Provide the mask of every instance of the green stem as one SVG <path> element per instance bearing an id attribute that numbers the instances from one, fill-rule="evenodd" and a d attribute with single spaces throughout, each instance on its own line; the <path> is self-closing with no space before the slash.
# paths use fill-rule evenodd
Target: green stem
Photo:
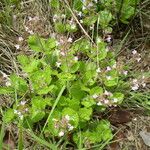
<path id="1" fill-rule="evenodd" d="M 46 126 L 51 116 L 54 111 L 54 110 L 58 103 L 62 94 L 64 91 L 66 87 L 66 85 L 64 85 L 58 95 L 58 97 L 57 97 L 55 102 L 51 110 L 51 112 L 50 112 L 48 117 L 41 132 L 41 135 L 45 129 Z"/>

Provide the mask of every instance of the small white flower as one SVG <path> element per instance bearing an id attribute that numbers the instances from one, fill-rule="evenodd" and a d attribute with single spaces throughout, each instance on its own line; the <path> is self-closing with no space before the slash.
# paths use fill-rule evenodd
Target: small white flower
<path id="1" fill-rule="evenodd" d="M 65 52 L 61 52 L 59 53 L 63 56 L 65 56 Z"/>
<path id="2" fill-rule="evenodd" d="M 33 19 L 33 18 L 29 16 L 28 19 L 30 21 L 34 20 Z"/>
<path id="3" fill-rule="evenodd" d="M 7 87 L 10 86 L 11 86 L 11 82 L 8 80 L 5 84 Z"/>
<path id="4" fill-rule="evenodd" d="M 139 85 L 137 84 L 134 85 L 130 88 L 134 91 L 138 90 L 139 89 Z"/>
<path id="5" fill-rule="evenodd" d="M 98 2 L 99 1 L 95 0 L 94 0 L 96 4 Z"/>
<path id="6" fill-rule="evenodd" d="M 18 114 L 18 110 L 14 110 L 14 114 Z"/>
<path id="7" fill-rule="evenodd" d="M 134 50 L 132 52 L 133 55 L 137 54 L 137 52 L 138 51 Z"/>
<path id="8" fill-rule="evenodd" d="M 19 117 L 22 121 L 23 119 L 23 115 L 20 115 Z"/>
<path id="9" fill-rule="evenodd" d="M 105 99 L 104 102 L 106 104 L 110 103 L 109 102 L 109 100 Z"/>
<path id="10" fill-rule="evenodd" d="M 15 47 L 17 50 L 20 49 L 20 45 L 18 44 L 16 45 L 15 46 Z"/>
<path id="11" fill-rule="evenodd" d="M 100 67 L 99 69 L 98 67 L 96 70 L 97 73 L 100 73 L 101 71 Z"/>
<path id="12" fill-rule="evenodd" d="M 29 28 L 25 26 L 25 31 L 28 31 L 29 29 Z"/>
<path id="13" fill-rule="evenodd" d="M 73 24 L 73 18 L 69 21 L 70 25 Z"/>
<path id="14" fill-rule="evenodd" d="M 70 120 L 70 116 L 68 115 L 65 116 L 66 120 L 70 121 L 68 120 Z"/>
<path id="15" fill-rule="evenodd" d="M 28 33 L 32 35 L 35 33 L 31 30 L 28 30 Z"/>
<path id="16" fill-rule="evenodd" d="M 57 40 L 56 42 L 56 46 L 59 46 L 60 44 Z"/>
<path id="17" fill-rule="evenodd" d="M 100 102 L 98 102 L 97 105 L 100 106 L 103 104 Z"/>
<path id="18" fill-rule="evenodd" d="M 106 52 L 109 52 L 109 48 L 107 46 L 106 48 Z"/>
<path id="19" fill-rule="evenodd" d="M 146 87 L 146 83 L 142 83 L 142 86 L 145 87 Z"/>
<path id="20" fill-rule="evenodd" d="M 56 66 L 59 67 L 60 67 L 61 63 L 62 62 L 56 62 Z"/>
<path id="21" fill-rule="evenodd" d="M 90 26 L 90 30 L 93 30 L 94 28 L 94 26 Z"/>
<path id="22" fill-rule="evenodd" d="M 59 132 L 59 137 L 60 137 L 64 136 L 64 132 L 62 131 Z"/>
<path id="23" fill-rule="evenodd" d="M 111 71 L 112 70 L 110 66 L 107 66 L 106 71 Z"/>
<path id="24" fill-rule="evenodd" d="M 126 76 L 128 73 L 128 71 L 123 71 L 123 74 Z"/>
<path id="25" fill-rule="evenodd" d="M 115 64 L 117 63 L 113 64 L 112 68 L 116 68 L 117 65 Z"/>
<path id="26" fill-rule="evenodd" d="M 66 18 L 66 15 L 64 14 L 61 15 L 62 18 Z"/>
<path id="27" fill-rule="evenodd" d="M 9 77 L 5 74 L 7 73 L 3 73 L 1 70 L 1 72 L 3 76 L 3 78 L 7 78 Z"/>
<path id="28" fill-rule="evenodd" d="M 135 121 L 137 121 L 137 118 L 132 119 Z"/>
<path id="29" fill-rule="evenodd" d="M 97 38 L 97 43 L 99 43 L 103 41 L 99 38 Z"/>
<path id="30" fill-rule="evenodd" d="M 73 23 L 71 26 L 71 29 L 75 29 L 76 27 L 75 23 L 74 25 Z"/>
<path id="31" fill-rule="evenodd" d="M 18 37 L 18 41 L 23 41 L 24 39 L 22 37 Z"/>
<path id="32" fill-rule="evenodd" d="M 105 95 L 109 95 L 109 93 L 106 89 L 104 93 Z"/>
<path id="33" fill-rule="evenodd" d="M 80 11 L 78 14 L 78 16 L 82 17 L 80 16 L 82 16 L 82 12 Z"/>
<path id="34" fill-rule="evenodd" d="M 138 63 L 141 59 L 142 58 L 136 58 L 136 59 Z"/>
<path id="35" fill-rule="evenodd" d="M 74 58 L 75 61 L 78 61 L 78 57 L 76 55 Z"/>
<path id="36" fill-rule="evenodd" d="M 17 113 L 20 117 L 22 115 L 21 112 L 18 111 Z"/>
<path id="37" fill-rule="evenodd" d="M 24 106 L 26 103 L 26 101 L 22 101 L 21 100 L 20 105 Z"/>
<path id="38" fill-rule="evenodd" d="M 80 23 L 83 23 L 83 20 L 81 18 Z"/>
<path id="39" fill-rule="evenodd" d="M 133 79 L 133 83 L 137 83 L 138 80 L 137 79 Z"/>
<path id="40" fill-rule="evenodd" d="M 106 76 L 106 78 L 107 80 L 111 80 L 113 78 L 110 76 Z"/>
<path id="41" fill-rule="evenodd" d="M 73 40 L 70 36 L 67 41 L 70 43 L 72 43 L 72 39 Z"/>
<path id="42" fill-rule="evenodd" d="M 56 13 L 53 17 L 53 20 L 55 23 L 58 18 L 58 15 Z"/>
<path id="43" fill-rule="evenodd" d="M 110 35 L 108 35 L 108 38 L 107 36 L 106 40 L 108 43 L 111 42 L 112 39 Z"/>
<path id="44" fill-rule="evenodd" d="M 92 4 L 94 3 L 90 2 L 87 7 L 92 7 L 94 5 Z"/>
<path id="45" fill-rule="evenodd" d="M 117 97 L 116 99 L 115 97 L 113 100 L 114 103 L 117 103 L 118 101 Z"/>
<path id="46" fill-rule="evenodd" d="M 104 95 L 108 96 L 112 96 L 112 93 L 107 91 L 108 90 L 105 90 Z"/>
<path id="47" fill-rule="evenodd" d="M 30 110 L 27 108 L 25 108 L 25 111 L 28 112 Z"/>
<path id="48" fill-rule="evenodd" d="M 87 9 L 86 8 L 84 5 L 82 8 L 83 11 Z"/>
<path id="49" fill-rule="evenodd" d="M 18 17 L 15 15 L 13 15 L 13 19 L 16 19 Z"/>
<path id="50" fill-rule="evenodd" d="M 73 130 L 74 128 L 75 127 L 70 124 L 68 124 L 68 127 L 69 131 Z"/>
<path id="51" fill-rule="evenodd" d="M 53 118 L 52 121 L 59 121 L 57 119 Z"/>
<path id="52" fill-rule="evenodd" d="M 95 94 L 92 96 L 94 99 L 98 98 L 98 96 L 99 95 Z"/>
<path id="53" fill-rule="evenodd" d="M 32 20 L 36 21 L 40 20 L 38 16 L 35 16 Z"/>

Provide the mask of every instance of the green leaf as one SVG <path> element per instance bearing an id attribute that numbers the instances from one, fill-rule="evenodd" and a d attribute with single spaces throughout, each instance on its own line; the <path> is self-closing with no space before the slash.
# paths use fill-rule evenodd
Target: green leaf
<path id="1" fill-rule="evenodd" d="M 51 0 L 50 3 L 51 7 L 59 9 L 60 4 L 59 0 Z"/>
<path id="2" fill-rule="evenodd" d="M 0 87 L 0 94 L 9 94 L 14 93 L 14 89 L 11 87 Z"/>
<path id="3" fill-rule="evenodd" d="M 97 20 L 98 16 L 97 18 L 97 15 L 93 14 L 89 14 L 91 15 L 83 19 L 83 23 L 88 26 L 90 26 L 94 24 Z"/>
<path id="4" fill-rule="evenodd" d="M 80 121 L 89 121 L 91 118 L 92 112 L 92 108 L 87 108 L 83 107 L 85 108 L 80 108 L 79 111 Z"/>
<path id="5" fill-rule="evenodd" d="M 49 132 L 53 134 L 54 136 L 58 136 L 58 134 L 60 129 L 59 125 L 57 129 L 55 125 L 57 121 L 61 120 L 62 115 L 60 111 L 55 109 L 53 113 L 49 119 L 48 122 L 48 128 Z M 54 121 L 57 120 L 56 122 Z"/>
<path id="6" fill-rule="evenodd" d="M 25 94 L 28 89 L 28 86 L 26 81 L 20 77 L 14 74 L 13 73 L 10 77 L 11 81 L 11 87 L 15 89 L 13 90 L 17 90 L 15 91 L 19 92 L 17 93 L 22 95 Z"/>
<path id="7" fill-rule="evenodd" d="M 129 21 L 127 20 L 129 19 L 134 15 L 135 11 L 134 7 L 130 6 L 124 6 L 121 11 L 121 14 L 120 19 L 123 23 L 128 24 Z"/>
<path id="8" fill-rule="evenodd" d="M 44 51 L 45 41 L 44 39 L 39 37 L 35 35 L 31 35 L 30 37 L 29 35 L 28 41 L 27 39 L 29 47 L 33 50 L 37 52 L 41 52 Z"/>
<path id="9" fill-rule="evenodd" d="M 56 40 L 53 38 L 49 38 L 46 42 L 45 47 L 45 51 L 48 52 L 52 49 L 54 49 L 56 46 Z"/>
<path id="10" fill-rule="evenodd" d="M 120 104 L 121 104 L 124 98 L 124 94 L 123 94 L 119 92 L 115 92 L 115 94 L 114 92 L 112 98 L 115 99 L 113 98 L 117 99 L 117 103 Z"/>
<path id="11" fill-rule="evenodd" d="M 73 8 L 78 11 L 81 11 L 82 9 L 83 4 L 81 0 L 74 0 L 73 3 Z"/>
<path id="12" fill-rule="evenodd" d="M 87 108 L 92 106 L 96 104 L 96 102 L 94 101 L 95 100 L 89 97 L 88 97 L 84 99 L 83 99 L 81 103 L 83 106 L 87 107 Z"/>
<path id="13" fill-rule="evenodd" d="M 27 66 L 30 62 L 29 58 L 25 55 L 21 55 L 17 56 L 17 58 L 19 62 L 22 66 L 22 67 Z"/>
<path id="14" fill-rule="evenodd" d="M 111 140 L 113 137 L 110 127 L 110 122 L 106 120 L 101 120 L 98 124 L 96 128 L 96 130 L 97 134 L 101 137 L 103 141 Z"/>
<path id="15" fill-rule="evenodd" d="M 72 97 L 72 98 L 80 100 L 85 96 L 85 92 L 81 90 L 81 89 L 80 85 L 76 83 L 77 84 L 72 85 L 70 89 L 70 94 Z"/>
<path id="16" fill-rule="evenodd" d="M 55 23 L 55 24 L 54 28 L 55 26 L 55 31 L 59 33 L 65 33 L 66 31 L 66 26 L 60 22 Z"/>
<path id="17" fill-rule="evenodd" d="M 7 110 L 4 115 L 4 119 L 6 123 L 10 123 L 13 119 L 15 117 L 14 112 L 14 110 L 12 109 L 7 109 Z"/>
<path id="18" fill-rule="evenodd" d="M 70 115 L 68 116 L 72 119 L 70 119 L 70 123 L 76 128 L 78 125 L 79 120 L 79 116 L 78 116 L 77 112 L 70 108 L 64 108 L 62 112 L 62 116 L 66 117 L 64 116 L 68 115 Z"/>
<path id="19" fill-rule="evenodd" d="M 75 73 L 77 70 L 78 72 L 78 70 L 80 66 L 81 65 L 77 62 L 78 63 L 73 64 L 70 69 L 70 70 L 71 73 Z"/>
<path id="20" fill-rule="evenodd" d="M 116 86 L 118 83 L 118 77 L 114 77 L 116 78 L 112 78 L 111 80 L 105 79 L 104 84 L 109 87 Z"/>
<path id="21" fill-rule="evenodd" d="M 43 120 L 44 115 L 45 117 L 45 112 L 37 109 L 32 109 L 31 119 L 33 123 L 40 121 L 42 118 Z"/>
<path id="22" fill-rule="evenodd" d="M 107 54 L 106 45 L 106 43 L 105 43 L 101 41 L 101 42 L 98 43 L 98 51 L 99 49 L 98 53 L 99 51 L 98 57 L 100 61 L 106 58 Z"/>
<path id="23" fill-rule="evenodd" d="M 31 59 L 29 64 L 27 64 L 24 66 L 22 66 L 22 68 L 25 72 L 30 73 L 35 71 L 39 69 L 38 68 L 41 62 L 39 61 L 41 60 Z"/>
<path id="24" fill-rule="evenodd" d="M 90 95 L 98 94 L 102 94 L 103 92 L 103 88 L 98 86 L 93 87 L 90 91 Z"/>
<path id="25" fill-rule="evenodd" d="M 103 30 L 104 29 L 109 25 L 109 23 L 112 19 L 112 15 L 109 11 L 105 9 L 105 10 L 99 12 L 99 22 Z"/>
<path id="26" fill-rule="evenodd" d="M 39 109 L 44 110 L 46 106 L 47 102 L 46 104 L 45 98 L 44 100 L 43 98 L 39 96 L 34 96 L 36 97 L 33 97 L 31 101 L 32 105 L 32 107 L 36 108 L 34 109 Z"/>

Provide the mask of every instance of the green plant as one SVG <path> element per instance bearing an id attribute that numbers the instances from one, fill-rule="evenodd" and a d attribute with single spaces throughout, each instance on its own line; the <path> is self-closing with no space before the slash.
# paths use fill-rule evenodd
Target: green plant
<path id="1" fill-rule="evenodd" d="M 103 0 L 99 2 L 94 2 L 87 1 L 84 3 L 79 0 L 75 0 L 70 4 L 66 0 L 62 2 L 55 0 L 51 0 L 50 5 L 54 13 L 53 18 L 53 23 L 55 31 L 63 37 L 61 39 L 53 38 L 46 39 L 36 35 L 29 36 L 27 41 L 30 48 L 34 52 L 32 56 L 20 55 L 17 58 L 20 65 L 23 75 L 12 74 L 10 77 L 10 86 L 6 87 L 0 87 L 0 94 L 10 94 L 13 100 L 13 106 L 5 111 L 4 118 L 5 122 L 9 123 L 14 121 L 18 123 L 20 130 L 19 147 L 22 147 L 22 127 L 34 130 L 34 125 L 38 123 L 42 124 L 40 137 L 43 134 L 53 139 L 54 137 L 67 139 L 72 138 L 79 148 L 98 143 L 102 143 L 109 142 L 113 137 L 111 132 L 110 123 L 106 120 L 101 120 L 95 121 L 93 118 L 93 114 L 105 111 L 108 107 L 120 105 L 124 98 L 124 93 L 122 92 L 125 84 L 124 80 L 125 76 L 122 72 L 126 67 L 116 61 L 116 56 L 114 51 L 110 49 L 104 39 L 98 34 L 99 30 L 110 33 L 113 25 L 117 19 L 115 15 L 119 12 L 121 13 L 119 19 L 124 23 L 128 23 L 128 19 L 133 15 L 134 4 L 125 0 L 123 6 L 117 1 L 108 0 L 108 1 Z M 64 33 L 69 33 L 69 36 L 79 30 L 79 26 L 86 35 L 75 41 L 70 37 L 66 37 Z M 93 39 L 90 38 L 87 32 L 82 27 L 93 27 L 92 31 Z M 48 143 L 39 138 L 35 135 L 32 135 L 35 139 L 44 145 L 48 145 Z M 64 9 L 60 10 L 60 6 L 64 6 Z M 128 14 L 124 13 L 128 9 Z"/>
<path id="2" fill-rule="evenodd" d="M 18 60 L 21 65 L 21 70 L 25 73 L 25 77 L 20 77 L 15 74 L 10 76 L 11 84 L 8 88 L 8 92 L 6 87 L 1 87 L 1 91 L 5 90 L 14 97 L 17 97 L 13 106 L 14 107 L 7 110 L 4 116 L 7 123 L 16 120 L 22 120 L 22 125 L 28 128 L 27 121 L 31 128 L 36 123 L 42 120 L 46 120 L 45 124 L 42 131 L 44 133 L 50 134 L 57 137 L 67 135 L 72 133 L 77 134 L 79 127 L 84 131 L 82 135 L 91 135 L 89 138 L 89 142 L 94 143 L 104 141 L 112 138 L 110 127 L 110 124 L 106 121 L 97 122 L 96 126 L 97 130 L 90 131 L 90 127 L 92 122 L 92 114 L 96 111 L 103 111 L 109 106 L 122 104 L 121 103 L 124 97 L 123 93 L 119 92 L 118 84 L 120 80 L 116 62 L 113 56 L 113 52 L 107 50 L 106 45 L 103 41 L 98 41 L 96 45 L 91 45 L 87 39 L 82 39 L 77 42 L 72 43 L 70 46 L 70 51 L 66 51 L 65 55 L 61 55 L 61 51 L 57 50 L 61 48 L 55 39 L 44 39 L 34 35 L 29 37 L 28 42 L 31 49 L 35 51 L 35 55 L 29 57 L 24 55 L 19 55 Z M 104 134 L 98 141 L 93 139 L 93 138 L 97 139 L 95 134 L 98 130 L 103 130 Z M 90 59 L 87 61 L 83 58 L 79 59 L 78 52 L 84 53 Z M 102 129 L 106 127 L 106 132 Z"/>

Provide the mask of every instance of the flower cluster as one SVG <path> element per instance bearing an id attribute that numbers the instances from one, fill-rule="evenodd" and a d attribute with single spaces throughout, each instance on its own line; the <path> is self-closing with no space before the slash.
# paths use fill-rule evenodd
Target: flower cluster
<path id="1" fill-rule="evenodd" d="M 56 120 L 58 119 L 53 118 L 55 128 L 58 129 L 59 129 L 59 133 L 57 134 L 61 137 L 62 136 L 64 136 L 65 132 L 68 131 L 72 131 L 74 128 L 74 126 L 70 124 L 70 120 L 72 120 L 74 119 L 69 116 L 69 115 L 65 115 L 64 118 L 63 116 L 61 120 Z"/>
<path id="2" fill-rule="evenodd" d="M 146 82 L 147 78 L 146 80 L 145 76 L 141 76 L 143 77 L 139 79 L 133 79 L 131 82 L 131 89 L 134 91 L 138 90 L 140 87 L 143 88 L 147 87 L 146 86 Z"/>
<path id="3" fill-rule="evenodd" d="M 9 76 L 5 74 L 7 73 L 2 72 L 1 70 L 0 72 L 2 75 L 2 77 L 6 86 L 9 87 L 7 86 L 11 86 L 11 82 L 9 77 L 7 77 Z"/>
<path id="4" fill-rule="evenodd" d="M 113 96 L 114 95 L 110 92 L 106 90 L 105 91 L 102 95 L 93 94 L 95 95 L 91 96 L 95 99 L 96 99 L 98 107 L 99 106 L 111 106 L 109 107 L 113 106 L 116 107 L 119 100 L 116 98 L 112 98 Z"/>
<path id="5" fill-rule="evenodd" d="M 132 51 L 132 52 L 134 59 L 138 62 L 140 62 L 141 58 L 141 54 L 140 54 L 135 50 Z"/>
<path id="6" fill-rule="evenodd" d="M 17 105 L 17 109 L 14 110 L 14 114 L 16 114 L 19 118 L 19 119 L 23 120 L 24 115 L 29 111 L 27 107 L 26 106 L 26 101 L 22 101 Z"/>

